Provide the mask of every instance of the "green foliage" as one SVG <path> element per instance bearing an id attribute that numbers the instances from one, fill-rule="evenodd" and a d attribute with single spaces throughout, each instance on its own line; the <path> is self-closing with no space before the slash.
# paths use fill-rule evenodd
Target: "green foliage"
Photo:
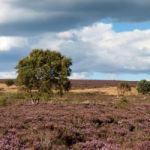
<path id="1" fill-rule="evenodd" d="M 119 83 L 118 87 L 117 85 L 118 95 L 122 95 L 122 96 L 126 94 L 126 93 L 131 91 L 131 88 L 129 84 L 125 82 L 120 82 L 122 83 Z"/>
<path id="2" fill-rule="evenodd" d="M 8 98 L 7 97 L 3 95 L 4 96 L 0 96 L 0 106 L 7 106 L 8 102 Z"/>
<path id="3" fill-rule="evenodd" d="M 54 89 L 58 91 L 61 96 L 62 96 L 64 92 L 69 90 L 70 88 L 70 82 L 68 78 L 69 75 L 70 77 L 71 72 L 70 65 L 71 67 L 72 63 L 71 59 L 64 56 L 61 53 L 54 51 L 38 49 L 34 49 L 28 56 L 19 61 L 18 65 L 16 67 L 18 75 L 17 78 L 17 85 L 24 88 L 30 95 L 33 101 L 34 102 L 38 102 L 42 95 L 48 94 L 50 96 L 53 92 Z"/>
<path id="4" fill-rule="evenodd" d="M 121 96 L 116 102 L 116 106 L 120 108 L 124 108 L 124 107 L 128 106 L 129 101 L 128 101 L 127 97 L 123 96 Z"/>
<path id="5" fill-rule="evenodd" d="M 5 81 L 5 83 L 7 86 L 11 86 L 15 84 L 14 80 L 10 79 L 9 79 Z"/>
<path id="6" fill-rule="evenodd" d="M 9 92 L 11 93 L 7 92 L 8 93 L 3 92 L 1 93 L 0 94 L 0 106 L 5 106 L 18 102 L 22 102 L 26 100 L 27 96 L 26 94 L 22 92 L 13 93 Z"/>
<path id="7" fill-rule="evenodd" d="M 139 81 L 137 85 L 137 89 L 138 93 L 145 94 L 146 94 L 150 93 L 150 81 L 142 80 L 140 81 Z"/>

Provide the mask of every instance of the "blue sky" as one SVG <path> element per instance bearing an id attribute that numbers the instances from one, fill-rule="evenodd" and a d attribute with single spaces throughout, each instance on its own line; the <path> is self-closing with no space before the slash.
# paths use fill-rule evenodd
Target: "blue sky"
<path id="1" fill-rule="evenodd" d="M 103 20 L 101 21 L 105 23 L 109 23 L 113 24 L 113 29 L 117 32 L 131 31 L 136 29 L 140 30 L 143 30 L 150 29 L 150 22 L 149 21 L 143 22 L 114 22 L 110 20 Z"/>
<path id="2" fill-rule="evenodd" d="M 71 79 L 96 79 L 133 80 L 150 79 L 150 20 L 149 16 L 150 12 L 150 2 L 147 0 L 139 1 L 141 0 L 85 0 L 87 1 L 79 0 L 62 0 L 58 2 L 58 0 L 36 0 L 36 4 L 34 0 L 0 0 L 0 78 L 16 78 L 15 68 L 18 61 L 29 54 L 33 48 L 38 48 L 56 50 L 72 58 L 73 62 Z"/>
<path id="3" fill-rule="evenodd" d="M 144 30 L 149 29 L 150 27 L 150 22 L 143 22 L 141 23 L 115 23 L 114 26 L 114 30 L 119 31 L 131 31 L 135 29 Z"/>

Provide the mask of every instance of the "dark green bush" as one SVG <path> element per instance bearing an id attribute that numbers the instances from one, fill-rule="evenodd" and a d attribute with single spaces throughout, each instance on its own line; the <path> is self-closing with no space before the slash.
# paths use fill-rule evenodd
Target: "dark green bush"
<path id="1" fill-rule="evenodd" d="M 5 81 L 5 83 L 7 86 L 11 86 L 15 84 L 14 80 L 10 79 L 9 79 Z"/>
<path id="2" fill-rule="evenodd" d="M 137 85 L 137 89 L 138 93 L 145 94 L 149 94 L 150 92 L 150 81 L 142 80 L 140 81 L 139 81 Z"/>

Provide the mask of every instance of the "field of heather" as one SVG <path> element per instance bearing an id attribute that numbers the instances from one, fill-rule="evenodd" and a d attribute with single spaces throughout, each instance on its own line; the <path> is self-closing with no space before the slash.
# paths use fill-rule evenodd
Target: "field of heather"
<path id="1" fill-rule="evenodd" d="M 109 96 L 96 93 L 84 93 L 80 94 L 70 93 L 62 99 L 54 102 L 41 103 L 38 105 L 32 105 L 30 102 L 18 103 L 5 106 L 0 106 L 0 150 L 26 150 L 24 149 L 32 150 L 70 150 L 68 149 L 77 150 L 138 150 L 150 150 L 150 108 L 149 97 L 136 96 L 132 97 L 127 97 L 127 102 L 121 101 L 114 96 Z"/>

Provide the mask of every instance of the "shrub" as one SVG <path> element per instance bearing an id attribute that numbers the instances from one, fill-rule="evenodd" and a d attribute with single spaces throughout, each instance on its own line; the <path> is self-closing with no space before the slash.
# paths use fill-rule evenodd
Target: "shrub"
<path id="1" fill-rule="evenodd" d="M 57 141 L 56 142 L 60 144 L 67 145 L 65 146 L 69 147 L 79 142 L 83 142 L 84 140 L 84 136 L 80 133 L 77 131 L 72 131 L 72 132 L 68 130 L 64 129 L 60 129 L 58 130 Z"/>
<path id="2" fill-rule="evenodd" d="M 140 93 L 144 95 L 144 94 L 148 94 L 150 91 L 150 81 L 142 80 L 140 81 L 139 81 L 137 85 L 137 89 L 138 93 Z"/>
<path id="3" fill-rule="evenodd" d="M 0 99 L 0 106 L 7 106 L 8 102 L 8 98 L 5 96 L 1 96 Z"/>
<path id="4" fill-rule="evenodd" d="M 8 95 L 12 100 L 16 100 L 25 99 L 26 97 L 26 93 L 22 92 L 18 92 L 16 93 L 9 93 Z"/>
<path id="5" fill-rule="evenodd" d="M 11 86 L 14 85 L 14 80 L 10 79 L 8 80 L 6 80 L 5 83 L 7 86 Z"/>
<path id="6" fill-rule="evenodd" d="M 124 96 L 121 97 L 117 100 L 115 104 L 116 104 L 117 107 L 122 108 L 126 107 L 127 106 L 129 102 L 127 98 Z"/>
<path id="7" fill-rule="evenodd" d="M 27 97 L 26 93 L 21 92 L 13 93 L 7 93 L 9 92 L 5 93 L 4 92 L 0 94 L 0 106 L 5 106 L 18 102 L 22 102 L 28 100 L 26 99 Z"/>
<path id="8" fill-rule="evenodd" d="M 129 84 L 124 82 L 123 82 L 119 83 L 119 85 L 117 87 L 118 95 L 120 95 L 124 96 L 126 93 L 131 91 L 131 88 Z"/>

